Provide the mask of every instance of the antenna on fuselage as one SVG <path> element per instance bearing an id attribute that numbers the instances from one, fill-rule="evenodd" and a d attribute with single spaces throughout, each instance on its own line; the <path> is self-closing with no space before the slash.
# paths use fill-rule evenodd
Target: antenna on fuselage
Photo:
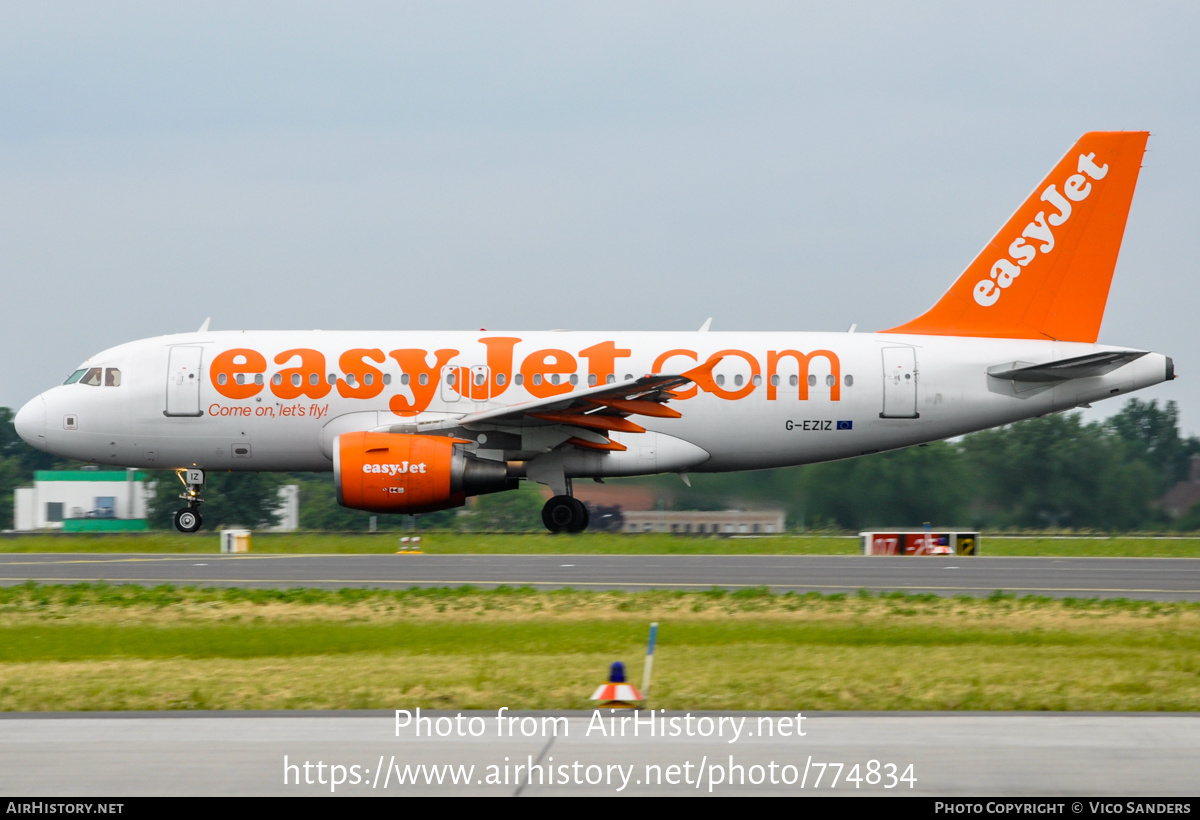
<path id="1" fill-rule="evenodd" d="M 209 328 L 209 324 L 211 320 L 211 317 L 207 317 L 204 321 L 200 327 L 197 332 L 202 333 L 207 332 Z"/>
<path id="2" fill-rule="evenodd" d="M 698 332 L 708 332 L 710 328 L 712 321 L 712 317 L 708 317 L 705 321 L 700 328 Z"/>

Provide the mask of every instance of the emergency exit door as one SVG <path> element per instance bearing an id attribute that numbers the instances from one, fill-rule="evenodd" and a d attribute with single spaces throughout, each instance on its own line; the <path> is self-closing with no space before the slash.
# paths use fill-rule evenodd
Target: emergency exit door
<path id="1" fill-rule="evenodd" d="M 442 399 L 447 402 L 455 402 L 462 398 L 468 398 L 474 401 L 487 401 L 490 393 L 490 369 L 484 365 L 477 365 L 468 368 L 456 365 L 446 365 L 442 371 Z"/>

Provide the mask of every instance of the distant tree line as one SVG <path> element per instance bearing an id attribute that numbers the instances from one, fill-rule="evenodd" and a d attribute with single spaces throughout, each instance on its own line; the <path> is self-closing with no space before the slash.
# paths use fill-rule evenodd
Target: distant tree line
<path id="1" fill-rule="evenodd" d="M 1177 404 L 1131 399 L 1120 412 L 1104 422 L 1083 423 L 1080 413 L 1054 414 L 964 436 L 960 439 L 851 459 L 755 473 L 692 476 L 695 492 L 677 496 L 675 507 L 717 508 L 735 499 L 750 505 L 783 507 L 793 528 L 854 530 L 876 527 L 920 527 L 926 520 L 936 525 L 964 525 L 976 528 L 1072 529 L 1115 531 L 1146 529 L 1200 528 L 1200 510 L 1194 510 L 1174 522 L 1156 503 L 1170 488 L 1188 477 L 1191 456 L 1200 454 L 1200 438 L 1179 435 Z"/>
<path id="2" fill-rule="evenodd" d="M 706 510 L 749 507 L 785 509 L 791 528 L 853 530 L 875 527 L 918 527 L 927 521 L 937 526 L 1120 531 L 1155 529 L 1200 529 L 1200 505 L 1174 522 L 1156 503 L 1169 488 L 1188 477 L 1191 456 L 1200 454 L 1200 438 L 1180 436 L 1177 404 L 1131 399 L 1118 414 L 1102 422 L 1084 424 L 1079 413 L 1055 414 L 965 436 L 960 439 L 842 461 L 750 473 L 694 474 L 690 490 L 674 476 L 630 479 L 659 491 L 663 507 Z M 476 497 L 468 507 L 415 516 L 379 515 L 339 507 L 330 474 L 209 473 L 202 512 L 208 529 L 226 526 L 264 527 L 274 523 L 280 486 L 300 484 L 300 523 L 303 530 L 356 531 L 377 530 L 466 529 L 516 531 L 541 529 L 540 512 L 543 499 L 535 485 L 523 484 L 522 490 Z M 79 468 L 80 464 L 56 458 L 29 447 L 14 433 L 11 410 L 0 407 L 0 530 L 13 526 L 13 489 L 30 484 L 34 470 Z M 153 528 L 169 529 L 182 487 L 171 472 L 160 472 L 150 518 Z"/>

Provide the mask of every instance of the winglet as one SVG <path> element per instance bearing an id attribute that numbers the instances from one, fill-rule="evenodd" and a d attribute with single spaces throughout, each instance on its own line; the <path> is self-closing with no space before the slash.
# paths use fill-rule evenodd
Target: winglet
<path id="1" fill-rule="evenodd" d="M 882 332 L 933 335 L 1045 339 L 1094 343 L 1097 338 L 1149 132 L 1091 132 L 1080 138 L 936 305 L 915 320 Z"/>
<path id="2" fill-rule="evenodd" d="M 697 385 L 706 392 L 715 392 L 716 386 L 713 380 L 712 372 L 716 365 L 725 357 L 715 357 L 692 369 L 681 374 L 681 377 L 689 380 Z"/>

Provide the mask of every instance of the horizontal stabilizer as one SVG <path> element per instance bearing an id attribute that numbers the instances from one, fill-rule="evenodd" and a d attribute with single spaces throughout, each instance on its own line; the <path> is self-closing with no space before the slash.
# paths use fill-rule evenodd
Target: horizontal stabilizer
<path id="1" fill-rule="evenodd" d="M 1146 351 L 1113 351 L 1084 355 L 1041 364 L 1014 362 L 988 367 L 988 375 L 994 378 L 1020 382 L 1047 383 L 1104 375 L 1128 363 L 1146 355 Z"/>

